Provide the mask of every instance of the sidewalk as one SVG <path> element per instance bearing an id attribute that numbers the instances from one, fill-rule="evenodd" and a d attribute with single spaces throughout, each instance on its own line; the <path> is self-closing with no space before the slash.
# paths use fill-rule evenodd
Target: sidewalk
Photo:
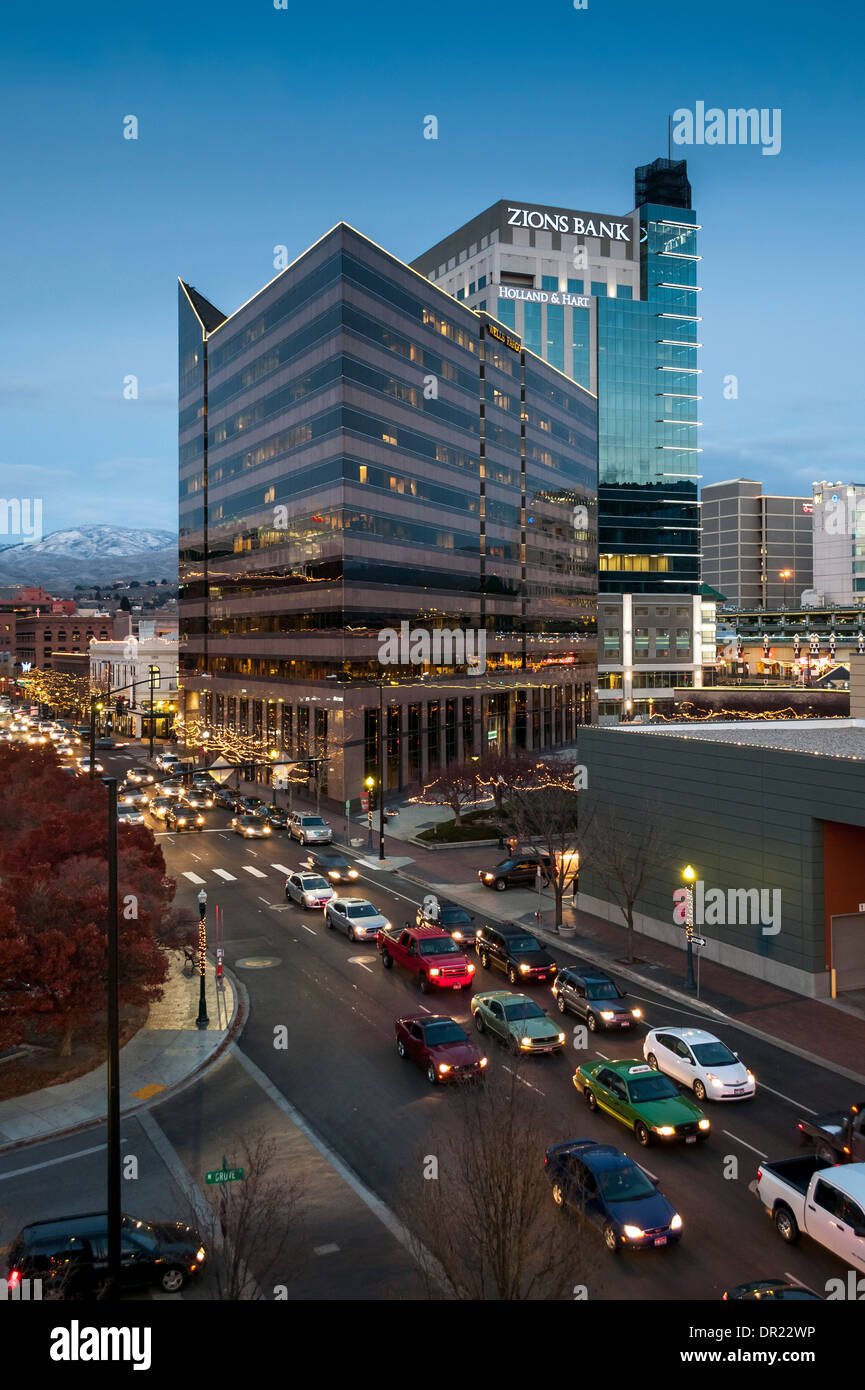
<path id="1" fill-rule="evenodd" d="M 547 891 L 513 889 L 498 895 L 480 885 L 477 869 L 493 865 L 507 855 L 494 841 L 484 847 L 426 850 L 407 843 L 422 827 L 451 816 L 448 808 L 428 806 L 402 806 L 386 832 L 386 850 L 392 865 L 391 852 L 410 853 L 414 863 L 405 866 L 401 857 L 397 876 L 457 901 L 480 918 L 516 922 L 536 932 L 560 953 L 566 950 L 618 976 L 656 989 L 686 1003 L 694 1003 L 695 995 L 685 991 L 685 952 L 642 934 L 635 934 L 636 963 L 626 963 L 626 928 L 567 905 L 563 912 L 563 925 L 575 927 L 575 935 L 562 938 L 556 932 L 553 894 Z M 865 1013 L 859 1011 L 854 1001 L 839 1003 L 808 998 L 705 959 L 700 966 L 700 1000 L 720 1015 L 799 1051 L 803 1057 L 824 1060 L 852 1078 L 865 1079 Z"/>
<path id="2" fill-rule="evenodd" d="M 183 952 L 174 952 L 162 999 L 151 1007 L 146 1023 L 120 1052 L 120 1113 L 128 1113 L 179 1087 L 214 1060 L 228 1043 L 237 1012 L 237 996 L 230 980 L 224 977 L 224 988 L 217 989 L 212 964 L 208 959 L 205 980 L 206 1001 L 210 1021 L 207 1029 L 196 1028 L 200 986 L 198 973 L 185 972 Z M 45 1088 L 0 1103 L 0 1151 L 47 1138 L 106 1119 L 106 1063 L 73 1081 Z"/>

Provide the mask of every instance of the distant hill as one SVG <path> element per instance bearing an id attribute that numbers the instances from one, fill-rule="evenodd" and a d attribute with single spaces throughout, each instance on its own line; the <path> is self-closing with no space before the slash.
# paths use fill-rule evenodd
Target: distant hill
<path id="1" fill-rule="evenodd" d="M 55 531 L 34 544 L 17 544 L 0 549 L 0 585 L 39 585 L 58 593 L 71 592 L 76 585 L 104 584 L 129 580 L 166 579 L 171 587 L 177 584 L 177 537 L 168 531 L 151 528 L 138 529 L 105 525 L 93 525 Z"/>

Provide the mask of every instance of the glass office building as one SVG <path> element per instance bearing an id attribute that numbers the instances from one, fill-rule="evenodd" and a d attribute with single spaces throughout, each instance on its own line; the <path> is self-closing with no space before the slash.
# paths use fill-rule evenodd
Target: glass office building
<path id="1" fill-rule="evenodd" d="M 605 214 L 501 200 L 412 262 L 416 268 L 470 307 L 488 312 L 523 339 L 525 346 L 597 394 L 599 431 L 599 586 L 602 592 L 696 593 L 699 585 L 700 530 L 698 496 L 699 416 L 697 232 L 685 162 L 661 160 L 635 170 L 635 208 L 627 214 Z"/>
<path id="2" fill-rule="evenodd" d="M 573 740 L 578 723 L 590 721 L 596 676 L 597 402 L 591 391 L 569 379 L 487 315 L 460 303 L 346 225 L 341 223 L 229 317 L 181 280 L 179 289 L 180 621 L 185 718 L 219 747 L 253 747 L 274 764 L 317 756 L 327 763 L 327 796 L 340 801 L 357 797 L 368 774 L 376 775 L 383 733 L 388 787 L 407 787 L 488 749 L 553 747 Z"/>

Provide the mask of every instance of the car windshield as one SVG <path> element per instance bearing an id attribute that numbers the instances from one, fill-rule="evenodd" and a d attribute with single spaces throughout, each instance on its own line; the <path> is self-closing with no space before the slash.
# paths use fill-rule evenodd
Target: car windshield
<path id="1" fill-rule="evenodd" d="M 459 945 L 449 937 L 432 937 L 429 941 L 420 941 L 420 955 L 459 955 Z"/>
<path id="2" fill-rule="evenodd" d="M 471 916 L 464 910 L 460 908 L 441 908 L 439 916 L 442 924 L 451 926 L 462 923 L 471 923 Z"/>
<path id="3" fill-rule="evenodd" d="M 541 950 L 540 945 L 536 939 L 529 935 L 517 937 L 508 938 L 508 944 L 510 949 L 520 951 L 537 951 Z"/>
<path id="4" fill-rule="evenodd" d="M 654 1186 L 644 1172 L 635 1164 L 600 1172 L 597 1177 L 601 1192 L 608 1201 L 632 1201 L 655 1193 Z"/>
<path id="5" fill-rule="evenodd" d="M 348 906 L 346 910 L 348 916 L 354 918 L 368 917 L 380 915 L 375 907 L 372 904 L 366 903 Z"/>
<path id="6" fill-rule="evenodd" d="M 324 827 L 326 823 L 323 818 L 316 816 L 305 816 L 301 818 L 303 826 L 318 827 Z"/>
<path id="7" fill-rule="evenodd" d="M 429 1023 L 425 1029 L 425 1039 L 428 1045 L 433 1046 L 450 1043 L 463 1043 L 467 1041 L 466 1033 L 454 1022 L 449 1020 L 444 1022 Z"/>
<path id="8" fill-rule="evenodd" d="M 324 878 L 318 875 L 307 875 L 302 877 L 301 881 L 304 891 L 325 889 L 329 886 Z"/>
<path id="9" fill-rule="evenodd" d="M 629 1082 L 628 1087 L 631 1101 L 636 1104 L 668 1098 L 678 1097 L 678 1090 L 666 1076 L 656 1075 Z"/>
<path id="10" fill-rule="evenodd" d="M 709 1043 L 695 1044 L 692 1050 L 697 1061 L 703 1066 L 731 1066 L 737 1064 L 737 1058 L 720 1040 L 715 1040 Z"/>
<path id="11" fill-rule="evenodd" d="M 592 999 L 617 999 L 622 998 L 615 984 L 611 981 L 607 981 L 591 980 L 586 982 L 586 986 L 587 996 Z"/>
<path id="12" fill-rule="evenodd" d="M 505 1019 L 511 1021 L 546 1018 L 544 1011 L 532 1001 L 527 1000 L 523 1002 L 514 1003 L 504 1006 Z"/>
<path id="13" fill-rule="evenodd" d="M 257 823 L 254 818 L 248 815 L 244 815 L 239 818 L 240 824 L 243 826 L 253 826 Z"/>

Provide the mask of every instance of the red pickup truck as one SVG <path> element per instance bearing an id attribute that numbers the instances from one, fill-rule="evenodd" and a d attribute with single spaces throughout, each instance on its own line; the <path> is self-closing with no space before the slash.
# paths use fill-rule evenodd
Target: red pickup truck
<path id="1" fill-rule="evenodd" d="M 423 993 L 435 989 L 456 989 L 471 988 L 476 967 L 470 963 L 448 932 L 433 926 L 407 926 L 402 929 L 393 927 L 379 931 L 377 942 L 383 967 L 390 970 L 395 962 L 416 976 L 419 989 Z"/>

